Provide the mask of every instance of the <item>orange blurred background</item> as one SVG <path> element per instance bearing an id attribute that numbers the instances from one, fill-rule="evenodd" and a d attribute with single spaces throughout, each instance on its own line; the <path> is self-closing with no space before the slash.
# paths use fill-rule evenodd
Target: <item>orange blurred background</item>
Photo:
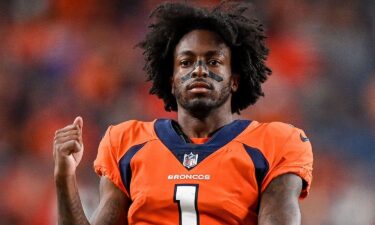
<path id="1" fill-rule="evenodd" d="M 98 201 L 98 178 L 93 171 L 92 166 L 100 139 L 108 125 L 130 119 L 151 120 L 157 117 L 175 118 L 175 114 L 163 112 L 163 103 L 154 96 L 148 96 L 149 84 L 145 83 L 142 52 L 134 46 L 146 36 L 149 12 L 162 1 L 154 0 L 114 0 L 110 1 L 88 0 L 1 0 L 0 5 L 0 186 L 4 189 L 0 193 L 0 223 L 6 225 L 52 225 L 56 224 L 56 203 L 53 176 L 52 141 L 55 130 L 72 122 L 76 115 L 84 117 L 84 132 L 85 154 L 78 173 L 80 192 L 87 215 L 91 215 Z M 301 202 L 303 225 L 375 225 L 375 219 L 375 49 L 375 2 L 368 0 L 315 0 L 254 0 L 255 13 L 266 26 L 270 51 L 268 63 L 274 73 L 264 86 L 266 97 L 242 113 L 243 118 L 261 121 L 283 121 L 304 129 L 312 142 L 315 161 L 313 186 L 309 197 Z M 220 1 L 194 1 L 197 5 L 210 6 Z"/>

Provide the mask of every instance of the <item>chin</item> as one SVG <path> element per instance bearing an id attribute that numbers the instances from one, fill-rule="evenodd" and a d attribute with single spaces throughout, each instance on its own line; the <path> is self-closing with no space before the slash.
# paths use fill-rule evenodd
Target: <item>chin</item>
<path id="1" fill-rule="evenodd" d="M 221 107 L 230 97 L 230 96 L 231 95 L 224 91 L 221 95 L 216 96 L 200 95 L 187 95 L 183 95 L 179 92 L 177 92 L 176 97 L 179 106 L 183 108 L 195 117 L 199 118 L 203 118 L 206 117 L 214 110 Z"/>
<path id="2" fill-rule="evenodd" d="M 181 104 L 182 107 L 188 111 L 193 115 L 197 117 L 206 117 L 211 111 L 217 107 L 217 105 L 210 101 L 205 99 L 194 99 L 196 100 L 189 101 L 189 102 L 185 104 Z"/>

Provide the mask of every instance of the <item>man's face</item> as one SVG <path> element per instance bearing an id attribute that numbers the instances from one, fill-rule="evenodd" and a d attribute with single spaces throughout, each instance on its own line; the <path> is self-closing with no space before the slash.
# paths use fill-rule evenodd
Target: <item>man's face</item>
<path id="1" fill-rule="evenodd" d="M 229 101 L 230 104 L 231 93 L 237 90 L 237 80 L 232 76 L 231 69 L 231 53 L 228 47 L 216 33 L 206 30 L 193 30 L 182 37 L 180 41 L 177 45 L 174 52 L 174 67 L 172 81 L 172 93 L 176 98 L 178 106 L 195 113 L 207 113 Z"/>

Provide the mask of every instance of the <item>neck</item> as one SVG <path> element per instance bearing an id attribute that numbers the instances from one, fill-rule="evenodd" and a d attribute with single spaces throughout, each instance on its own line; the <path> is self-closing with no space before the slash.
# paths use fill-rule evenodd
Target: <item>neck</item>
<path id="1" fill-rule="evenodd" d="M 217 109 L 213 109 L 209 114 L 204 117 L 197 117 L 193 115 L 183 108 L 179 107 L 178 112 L 178 123 L 185 134 L 189 137 L 201 138 L 208 137 L 215 131 L 221 127 L 230 123 L 234 120 L 233 116 L 230 109 L 228 110 L 224 110 L 220 107 Z"/>

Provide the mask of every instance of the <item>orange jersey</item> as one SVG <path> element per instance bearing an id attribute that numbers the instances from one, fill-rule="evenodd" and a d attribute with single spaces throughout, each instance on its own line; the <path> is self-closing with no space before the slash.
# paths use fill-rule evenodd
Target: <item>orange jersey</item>
<path id="1" fill-rule="evenodd" d="M 305 184 L 301 193 L 301 198 L 305 197 L 309 190 L 311 182 L 313 157 L 310 143 L 302 130 L 279 122 L 269 123 L 259 123 L 255 121 L 241 120 L 236 120 L 220 129 L 208 140 L 202 144 L 186 143 L 178 134 L 172 126 L 171 120 L 160 119 L 152 122 L 129 121 L 118 125 L 109 127 L 100 144 L 97 158 L 94 163 L 95 171 L 102 176 L 106 176 L 126 194 L 132 201 L 128 214 L 129 225 L 157 224 L 164 225 L 196 225 L 243 224 L 250 225 L 257 224 L 257 214 L 260 196 L 270 182 L 277 176 L 287 173 L 294 173 L 301 177 Z"/>

